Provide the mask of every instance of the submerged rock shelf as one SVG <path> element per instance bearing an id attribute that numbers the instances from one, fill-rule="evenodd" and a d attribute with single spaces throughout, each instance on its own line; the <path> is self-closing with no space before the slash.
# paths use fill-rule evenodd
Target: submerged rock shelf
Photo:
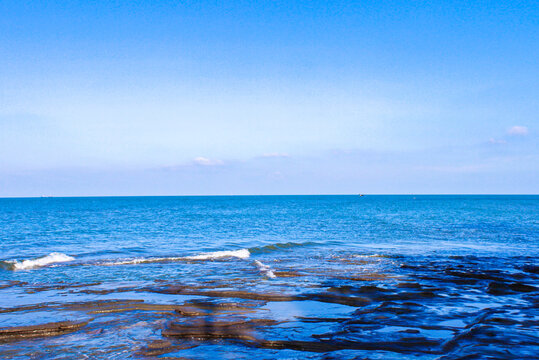
<path id="1" fill-rule="evenodd" d="M 0 319 L 5 316 L 4 323 L 21 318 L 27 321 L 44 316 L 58 320 L 45 323 L 5 326 L 0 329 L 0 356 L 7 357 L 36 354 L 55 348 L 59 342 L 47 340 L 61 337 L 62 351 L 73 356 L 84 354 L 99 358 L 121 353 L 126 357 L 152 358 L 166 356 L 197 359 L 208 353 L 218 358 L 233 349 L 241 359 L 257 354 L 268 357 L 302 358 L 306 354 L 332 354 L 343 359 L 356 357 L 405 359 L 411 354 L 428 359 L 449 359 L 480 354 L 496 357 L 532 357 L 539 343 L 536 332 L 539 322 L 537 315 L 539 275 L 529 271 L 528 259 L 513 259 L 513 267 L 504 269 L 485 269 L 477 265 L 481 260 L 476 258 L 438 259 L 427 258 L 407 264 L 404 259 L 370 258 L 361 262 L 380 265 L 377 272 L 354 274 L 357 270 L 354 257 L 330 257 L 328 264 L 339 263 L 340 272 L 337 268 L 321 266 L 322 270 L 308 268 L 298 269 L 302 276 L 253 280 L 242 283 L 233 279 L 217 279 L 194 284 L 160 279 L 143 283 L 115 287 L 105 283 L 48 284 L 10 283 L 2 291 L 36 294 L 55 293 L 54 301 L 0 308 Z M 81 301 L 65 301 L 67 293 L 67 300 L 80 297 Z"/>

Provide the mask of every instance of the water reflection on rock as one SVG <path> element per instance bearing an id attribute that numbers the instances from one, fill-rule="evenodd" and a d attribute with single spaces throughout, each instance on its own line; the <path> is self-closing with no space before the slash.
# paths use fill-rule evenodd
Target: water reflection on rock
<path id="1" fill-rule="evenodd" d="M 276 279 L 268 279 L 253 273 L 251 278 L 227 277 L 181 283 L 176 280 L 161 279 L 113 287 L 106 283 L 80 283 L 36 284 L 11 282 L 0 284 L 0 289 L 6 296 L 42 296 L 43 301 L 0 308 L 0 356 L 4 358 L 37 357 L 60 351 L 67 357 L 89 356 L 95 358 L 124 357 L 155 358 L 163 356 L 193 358 L 253 357 L 316 358 L 407 359 L 411 357 L 429 359 L 502 358 L 523 359 L 537 357 L 539 318 L 539 277 L 530 257 L 493 259 L 474 257 L 415 257 L 363 256 L 356 254 L 336 254 L 317 258 L 317 267 L 307 263 L 303 268 L 291 269 L 285 258 L 271 263 Z M 44 313 L 58 321 L 38 322 Z M 54 294 L 49 302 L 46 294 Z M 159 266 L 154 263 L 140 266 Z"/>

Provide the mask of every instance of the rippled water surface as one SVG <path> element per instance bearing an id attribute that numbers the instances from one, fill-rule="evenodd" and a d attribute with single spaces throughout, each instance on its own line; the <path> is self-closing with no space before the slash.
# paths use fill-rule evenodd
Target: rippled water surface
<path id="1" fill-rule="evenodd" d="M 129 358 L 246 359 L 250 358 L 319 359 L 539 359 L 539 196 L 247 196 L 243 197 L 155 197 L 0 199 L 0 358 L 87 358 L 120 359 Z"/>

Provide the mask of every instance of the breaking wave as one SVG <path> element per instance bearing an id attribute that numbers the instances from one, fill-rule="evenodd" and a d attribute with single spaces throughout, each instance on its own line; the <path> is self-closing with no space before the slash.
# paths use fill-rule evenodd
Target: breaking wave
<path id="1" fill-rule="evenodd" d="M 205 253 L 193 256 L 189 256 L 182 258 L 188 260 L 210 260 L 229 257 L 234 257 L 242 259 L 250 258 L 250 249 L 239 249 L 241 250 L 229 251 L 220 251 Z"/>
<path id="2" fill-rule="evenodd" d="M 312 246 L 317 245 L 317 243 L 311 242 L 298 243 L 290 242 L 284 243 L 276 243 L 268 245 L 246 249 L 217 251 L 201 253 L 196 255 L 192 255 L 179 257 L 146 257 L 123 259 L 114 259 L 100 261 L 80 262 L 71 265 L 93 266 L 97 265 L 104 266 L 145 264 L 150 263 L 161 263 L 183 261 L 203 261 L 229 258 L 248 259 L 253 254 L 262 254 L 299 247 Z M 75 258 L 62 253 L 55 252 L 45 256 L 33 259 L 29 259 L 20 261 L 16 260 L 8 260 L 0 261 L 0 267 L 9 270 L 20 270 L 38 268 L 57 263 L 70 262 L 75 260 Z M 256 259 L 254 263 L 262 274 L 270 278 L 274 278 L 276 276 L 270 268 Z"/>
<path id="3" fill-rule="evenodd" d="M 75 258 L 62 253 L 58 253 L 54 252 L 42 257 L 37 258 L 33 259 L 29 259 L 20 261 L 14 260 L 10 260 L 0 261 L 0 267 L 9 270 L 23 270 L 37 268 L 42 267 L 56 263 L 68 262 L 75 260 Z"/>
<path id="4" fill-rule="evenodd" d="M 269 278 L 276 278 L 276 276 L 273 271 L 269 266 L 264 264 L 258 260 L 255 260 L 254 263 L 260 272 L 260 273 Z"/>
<path id="5" fill-rule="evenodd" d="M 250 257 L 250 253 L 248 249 L 239 249 L 241 250 L 225 251 L 218 251 L 214 252 L 202 253 L 197 255 L 180 257 L 171 257 L 149 258 L 142 258 L 128 259 L 109 262 L 100 263 L 99 265 L 111 266 L 114 265 L 130 265 L 150 263 L 159 263 L 181 261 L 195 261 L 212 260 L 224 258 L 233 258 L 246 259 Z"/>

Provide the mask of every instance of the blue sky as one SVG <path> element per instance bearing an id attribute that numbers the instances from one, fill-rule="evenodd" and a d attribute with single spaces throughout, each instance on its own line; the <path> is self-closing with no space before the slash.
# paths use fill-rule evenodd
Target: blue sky
<path id="1" fill-rule="evenodd" d="M 81 195 L 270 194 L 367 193 L 539 193 L 539 22 L 539 6 L 534 1 L 401 1 L 349 1 L 119 2 L 28 2 L 0 1 L 0 196 Z"/>

